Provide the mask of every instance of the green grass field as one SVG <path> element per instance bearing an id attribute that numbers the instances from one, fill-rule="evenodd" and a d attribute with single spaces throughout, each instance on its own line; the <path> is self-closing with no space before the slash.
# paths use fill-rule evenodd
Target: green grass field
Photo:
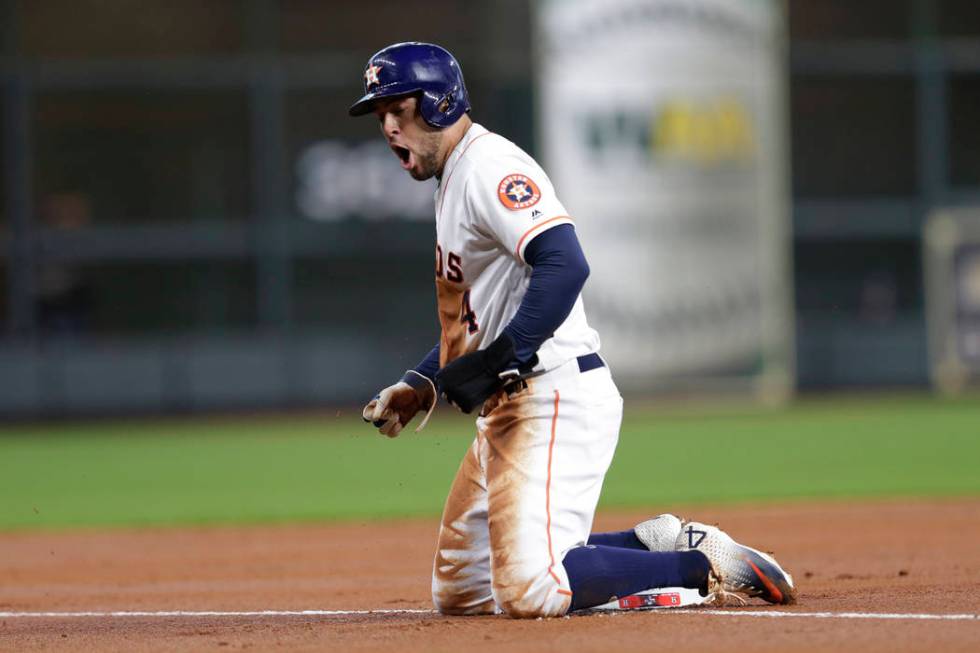
<path id="1" fill-rule="evenodd" d="M 472 436 L 472 420 L 442 410 L 423 433 L 387 440 L 347 411 L 341 415 L 139 420 L 0 427 L 0 530 L 116 525 L 224 523 L 437 516 L 455 469 Z M 608 475 L 602 502 L 603 507 L 649 507 L 653 511 L 679 504 L 861 497 L 980 495 L 980 399 L 944 400 L 915 396 L 804 401 L 786 409 L 628 407 L 617 456 Z"/>

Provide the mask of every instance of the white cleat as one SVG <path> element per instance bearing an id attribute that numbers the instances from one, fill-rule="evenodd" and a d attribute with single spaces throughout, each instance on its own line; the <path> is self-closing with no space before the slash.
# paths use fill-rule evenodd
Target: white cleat
<path id="1" fill-rule="evenodd" d="M 682 529 L 682 522 L 677 516 L 670 514 L 662 514 L 658 516 L 643 522 L 634 527 L 634 532 L 636 536 L 650 551 L 661 552 L 675 551 L 675 544 Z"/>
<path id="2" fill-rule="evenodd" d="M 707 557 L 720 584 L 720 588 L 711 588 L 715 595 L 715 603 L 723 606 L 734 593 L 735 601 L 745 603 L 743 597 L 759 597 L 770 603 L 789 604 L 796 602 L 796 590 L 791 575 L 781 568 L 772 556 L 736 542 L 725 532 L 716 527 L 697 522 L 689 522 L 684 524 L 676 539 L 676 551 L 698 550 Z"/>

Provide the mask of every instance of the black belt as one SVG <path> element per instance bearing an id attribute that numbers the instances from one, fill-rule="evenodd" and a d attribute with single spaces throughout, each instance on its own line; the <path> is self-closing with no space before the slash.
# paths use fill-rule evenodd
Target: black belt
<path id="1" fill-rule="evenodd" d="M 577 361 L 580 373 L 583 373 L 605 366 L 603 359 L 596 353 L 591 353 L 577 357 Z"/>
<path id="2" fill-rule="evenodd" d="M 511 397 L 527 388 L 527 379 L 548 372 L 540 372 L 527 376 L 514 376 L 508 379 L 501 379 L 504 381 L 501 390 Z M 596 352 L 576 357 L 576 360 L 580 373 L 584 373 L 605 366 L 603 359 Z M 486 403 L 480 415 L 490 414 L 486 408 Z M 537 360 L 535 355 L 534 360 L 535 365 Z"/>
<path id="3" fill-rule="evenodd" d="M 605 366 L 603 359 L 596 353 L 591 353 L 577 357 L 576 359 L 580 373 L 584 373 Z M 538 359 L 536 353 L 523 367 L 519 368 L 513 376 L 518 376 L 523 379 L 531 378 L 547 373 L 547 370 L 537 372 L 533 371 L 533 367 L 538 364 Z"/>

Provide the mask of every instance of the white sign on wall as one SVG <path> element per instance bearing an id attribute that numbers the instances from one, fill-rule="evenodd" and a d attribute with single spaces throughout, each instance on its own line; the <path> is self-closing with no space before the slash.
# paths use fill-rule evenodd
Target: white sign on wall
<path id="1" fill-rule="evenodd" d="M 680 378 L 749 378 L 778 393 L 789 389 L 792 373 L 788 214 L 789 181 L 785 148 L 784 52 L 782 4 L 771 0 L 549 0 L 539 5 L 537 38 L 539 105 L 538 128 L 546 169 L 577 224 L 592 270 L 585 297 L 590 320 L 601 334 L 603 350 L 622 385 L 646 390 Z"/>

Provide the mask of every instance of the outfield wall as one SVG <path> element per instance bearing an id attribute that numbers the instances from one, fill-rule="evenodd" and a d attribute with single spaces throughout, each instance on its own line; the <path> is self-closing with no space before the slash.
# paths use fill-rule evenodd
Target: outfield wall
<path id="1" fill-rule="evenodd" d="M 0 418 L 237 407 L 281 407 L 359 402 L 415 363 L 437 338 L 432 285 L 431 187 L 409 181 L 385 149 L 373 120 L 348 120 L 345 109 L 362 92 L 360 74 L 370 53 L 409 34 L 437 40 L 459 57 L 478 121 L 545 160 L 544 126 L 534 122 L 540 56 L 548 41 L 536 32 L 538 0 L 446 0 L 436 12 L 425 0 L 403 0 L 398 21 L 382 19 L 372 4 L 254 0 L 232 3 L 183 3 L 148 0 L 138 3 L 0 2 Z M 976 108 L 980 89 L 980 2 L 800 2 L 783 0 L 791 43 L 782 51 L 792 178 L 793 271 L 776 280 L 794 285 L 795 378 L 800 389 L 928 385 L 921 237 L 924 219 L 938 207 L 980 204 L 980 164 Z M 568 7 L 600 7 L 576 42 L 597 58 L 557 56 L 573 95 L 576 73 L 591 70 L 592 85 L 617 89 L 617 97 L 589 99 L 600 133 L 638 134 L 581 158 L 610 163 L 594 200 L 584 196 L 599 177 L 573 177 L 558 188 L 572 208 L 622 200 L 625 186 L 712 175 L 703 162 L 678 173 L 678 153 L 724 154 L 737 164 L 747 114 L 756 128 L 766 99 L 747 90 L 742 48 L 732 48 L 732 105 L 692 93 L 694 80 L 706 79 L 697 56 L 594 71 L 617 60 L 608 38 L 624 20 L 637 26 L 658 10 L 664 25 L 684 22 L 702 35 L 671 47 L 654 24 L 648 44 L 624 37 L 623 44 L 675 52 L 721 33 L 746 34 L 744 13 L 771 9 L 769 0 L 614 0 L 593 5 L 569 0 Z M 697 273 L 683 272 L 699 289 L 688 306 L 668 270 L 673 224 L 661 206 L 640 250 L 657 253 L 655 281 L 638 294 L 659 304 L 637 307 L 608 286 L 609 259 L 586 243 L 599 293 L 588 290 L 587 301 L 622 385 L 651 383 L 630 353 L 665 372 L 656 376 L 677 387 L 680 369 L 692 393 L 711 389 L 694 355 L 739 381 L 763 369 L 784 370 L 782 338 L 758 337 L 777 347 L 749 356 L 771 278 L 751 279 L 742 266 L 698 243 Z M 648 131 L 656 124 L 709 127 L 707 140 L 679 128 L 650 148 Z M 713 191 L 707 195 L 737 202 L 736 251 L 745 246 L 745 199 Z M 740 315 L 731 335 L 718 328 L 725 310 Z M 619 237 L 619 253 L 633 243 L 600 228 L 588 241 Z M 575 128 L 569 117 L 553 111 L 560 129 Z M 581 156 L 580 140 L 561 144 Z M 562 159 L 545 162 L 561 176 Z M 661 194 L 668 205 L 681 195 Z"/>

